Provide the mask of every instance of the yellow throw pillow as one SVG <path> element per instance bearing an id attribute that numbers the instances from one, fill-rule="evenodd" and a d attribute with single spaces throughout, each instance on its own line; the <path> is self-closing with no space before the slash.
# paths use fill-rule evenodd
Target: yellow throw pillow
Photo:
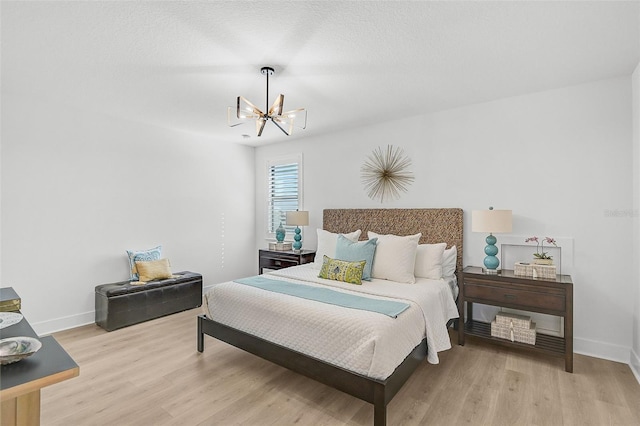
<path id="1" fill-rule="evenodd" d="M 160 260 L 148 261 L 135 261 L 139 276 L 139 280 L 145 282 L 153 280 L 171 278 L 172 275 L 170 267 L 170 263 L 168 259 L 158 259 Z"/>

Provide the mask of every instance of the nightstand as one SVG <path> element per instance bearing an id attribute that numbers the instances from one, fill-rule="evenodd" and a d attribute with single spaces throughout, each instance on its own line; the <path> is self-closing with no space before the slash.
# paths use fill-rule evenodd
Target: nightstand
<path id="1" fill-rule="evenodd" d="M 565 370 L 573 373 L 573 284 L 570 275 L 556 275 L 556 280 L 535 279 L 530 277 L 515 276 L 513 270 L 502 270 L 497 274 L 487 274 L 479 267 L 465 267 L 460 276 L 459 285 L 458 310 L 461 319 L 464 323 L 464 303 L 467 302 L 465 327 L 458 327 L 458 344 L 464 346 L 466 334 L 502 345 L 515 347 L 565 358 Z M 541 334 L 537 334 L 535 345 L 513 342 L 491 336 L 491 324 L 473 320 L 473 302 L 484 304 L 564 317 L 564 338 Z"/>
<path id="2" fill-rule="evenodd" d="M 259 273 L 262 274 L 264 268 L 276 270 L 292 266 L 313 262 L 315 257 L 315 250 L 302 250 L 298 253 L 291 251 L 281 251 L 259 250 Z"/>

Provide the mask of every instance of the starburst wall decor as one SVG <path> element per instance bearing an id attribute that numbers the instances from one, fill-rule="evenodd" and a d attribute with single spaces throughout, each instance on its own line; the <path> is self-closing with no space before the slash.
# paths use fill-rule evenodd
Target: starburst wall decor
<path id="1" fill-rule="evenodd" d="M 409 186 L 414 180 L 413 172 L 406 170 L 411 165 L 411 161 L 408 157 L 404 155 L 404 151 L 400 148 L 388 145 L 385 151 L 380 147 L 374 150 L 361 167 L 361 179 L 368 196 L 372 199 L 378 199 L 382 203 L 391 198 L 397 199 L 400 198 L 400 192 L 407 192 Z"/>

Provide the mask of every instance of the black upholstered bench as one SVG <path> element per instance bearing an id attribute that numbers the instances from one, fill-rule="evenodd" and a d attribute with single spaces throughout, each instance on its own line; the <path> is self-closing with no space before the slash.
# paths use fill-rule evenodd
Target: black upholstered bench
<path id="1" fill-rule="evenodd" d="M 202 302 L 202 274 L 184 271 L 173 274 L 175 278 L 151 281 L 141 285 L 132 285 L 130 281 L 99 285 L 95 287 L 95 320 L 96 324 L 109 331 L 163 316 L 201 306 Z"/>

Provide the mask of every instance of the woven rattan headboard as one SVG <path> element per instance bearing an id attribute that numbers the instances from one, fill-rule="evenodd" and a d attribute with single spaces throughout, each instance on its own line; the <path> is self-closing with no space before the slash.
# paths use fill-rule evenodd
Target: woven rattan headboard
<path id="1" fill-rule="evenodd" d="M 367 231 L 372 231 L 381 234 L 410 235 L 422 233 L 420 244 L 447 242 L 447 249 L 454 245 L 457 249 L 457 270 L 462 271 L 463 247 L 463 210 L 459 208 L 445 208 L 441 209 L 323 209 L 323 229 L 335 233 L 348 233 L 358 229 L 362 230 L 361 239 L 367 239 Z"/>

